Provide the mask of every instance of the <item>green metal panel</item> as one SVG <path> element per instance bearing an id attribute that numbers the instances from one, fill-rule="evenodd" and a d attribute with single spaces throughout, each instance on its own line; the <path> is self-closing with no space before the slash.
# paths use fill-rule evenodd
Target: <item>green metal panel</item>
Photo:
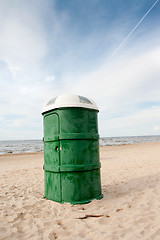
<path id="1" fill-rule="evenodd" d="M 62 173 L 62 199 L 66 200 L 65 201 L 65 202 L 69 202 L 73 204 L 79 204 L 88 203 L 92 200 L 96 198 L 98 198 L 97 199 L 102 197 L 101 192 L 100 173 L 99 169 L 95 169 L 97 170 L 88 171 L 74 172 L 68 172 Z"/>
<path id="2" fill-rule="evenodd" d="M 59 118 L 57 114 L 49 114 L 44 117 L 44 160 L 45 180 L 45 197 L 52 200 L 56 201 L 61 202 L 61 186 L 60 188 L 61 182 L 61 177 L 59 171 L 60 162 L 60 158 L 59 149 L 60 143 L 58 139 L 59 129 Z"/>
<path id="3" fill-rule="evenodd" d="M 97 115 L 97 111 L 83 108 L 66 108 L 59 110 L 60 112 L 60 133 L 98 133 Z"/>
<path id="4" fill-rule="evenodd" d="M 62 108 L 54 110 L 44 114 L 44 159 L 45 181 L 45 197 L 52 200 L 60 202 L 69 202 L 74 204 L 91 202 L 91 200 L 96 198 L 98 199 L 102 198 L 101 189 L 100 173 L 99 150 L 99 140 L 97 118 L 97 110 L 93 110 L 84 108 L 73 108 Z"/>
<path id="5" fill-rule="evenodd" d="M 61 140 L 61 165 L 74 165 L 74 166 L 78 165 L 82 165 L 95 164 L 99 163 L 99 147 L 98 140 L 94 140 L 88 139 L 90 140 L 84 139 L 86 140 L 79 139 L 81 140 L 77 140 L 73 139 L 75 140 Z"/>
<path id="6" fill-rule="evenodd" d="M 47 140 L 52 140 L 58 133 L 59 135 L 59 118 L 57 114 L 55 113 L 53 114 L 49 114 L 45 116 L 47 117 L 44 117 L 44 136 L 46 139 Z"/>
<path id="7" fill-rule="evenodd" d="M 62 198 L 61 200 L 61 192 L 60 181 L 61 183 L 60 177 L 61 177 L 60 173 L 52 172 L 45 171 L 45 197 L 48 199 L 53 200 L 59 202 L 61 202 Z"/>

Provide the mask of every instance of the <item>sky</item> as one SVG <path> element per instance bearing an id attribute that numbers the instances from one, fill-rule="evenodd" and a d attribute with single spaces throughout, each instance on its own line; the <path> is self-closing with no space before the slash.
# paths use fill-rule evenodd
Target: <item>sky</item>
<path id="1" fill-rule="evenodd" d="M 150 0 L 73 0 L 22 0 L 0 0 L 0 140 L 43 139 L 43 119 L 41 112 L 45 103 L 51 99 L 62 94 L 71 93 L 91 98 L 95 101 L 99 108 L 98 120 L 100 137 L 153 135 L 160 135 L 160 9 L 160 1 Z M 142 21 L 143 17 L 156 1 L 155 5 Z"/>

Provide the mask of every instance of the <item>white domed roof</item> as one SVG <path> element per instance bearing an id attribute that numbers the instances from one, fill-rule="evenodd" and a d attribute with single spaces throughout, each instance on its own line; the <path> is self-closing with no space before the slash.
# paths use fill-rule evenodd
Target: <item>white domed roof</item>
<path id="1" fill-rule="evenodd" d="M 64 107 L 80 107 L 85 108 L 98 110 L 98 108 L 94 101 L 88 98 L 82 96 L 71 94 L 66 94 L 64 95 L 63 95 L 56 97 L 52 99 L 48 102 L 46 104 L 43 109 L 42 113 L 55 109 L 61 108 Z"/>

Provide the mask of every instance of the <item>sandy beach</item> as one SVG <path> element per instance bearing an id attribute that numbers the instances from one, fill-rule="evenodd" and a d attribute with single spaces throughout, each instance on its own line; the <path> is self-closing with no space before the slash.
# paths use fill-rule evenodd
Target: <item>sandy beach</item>
<path id="1" fill-rule="evenodd" d="M 22 239 L 47 240 L 57 239 L 78 240 L 82 239 L 89 240 L 117 240 L 121 239 L 132 240 L 160 240 L 160 142 L 154 143 L 139 143 L 139 144 L 103 147 L 100 148 L 102 189 L 104 196 L 102 200 L 93 200 L 91 203 L 83 205 L 72 205 L 69 203 L 61 204 L 49 200 L 43 199 L 44 189 L 43 153 L 0 155 L 0 182 L 1 186 L 0 197 L 0 240 L 7 240 Z"/>

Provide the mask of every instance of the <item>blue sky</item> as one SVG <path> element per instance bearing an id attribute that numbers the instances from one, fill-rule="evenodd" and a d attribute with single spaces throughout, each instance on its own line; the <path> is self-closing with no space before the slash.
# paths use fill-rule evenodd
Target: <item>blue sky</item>
<path id="1" fill-rule="evenodd" d="M 21 139 L 39 139 L 43 137 L 43 125 L 41 111 L 45 102 L 56 96 L 67 93 L 73 93 L 92 98 L 99 107 L 99 131 L 101 136 L 122 136 L 145 135 L 160 135 L 160 14 L 160 2 L 157 3 L 124 44 L 115 53 L 115 51 L 155 2 L 151 0 L 132 1 L 116 0 L 60 0 L 34 0 L 30 1 L 24 0 L 0 0 L 0 104 L 1 108 L 0 115 L 0 140 Z"/>

